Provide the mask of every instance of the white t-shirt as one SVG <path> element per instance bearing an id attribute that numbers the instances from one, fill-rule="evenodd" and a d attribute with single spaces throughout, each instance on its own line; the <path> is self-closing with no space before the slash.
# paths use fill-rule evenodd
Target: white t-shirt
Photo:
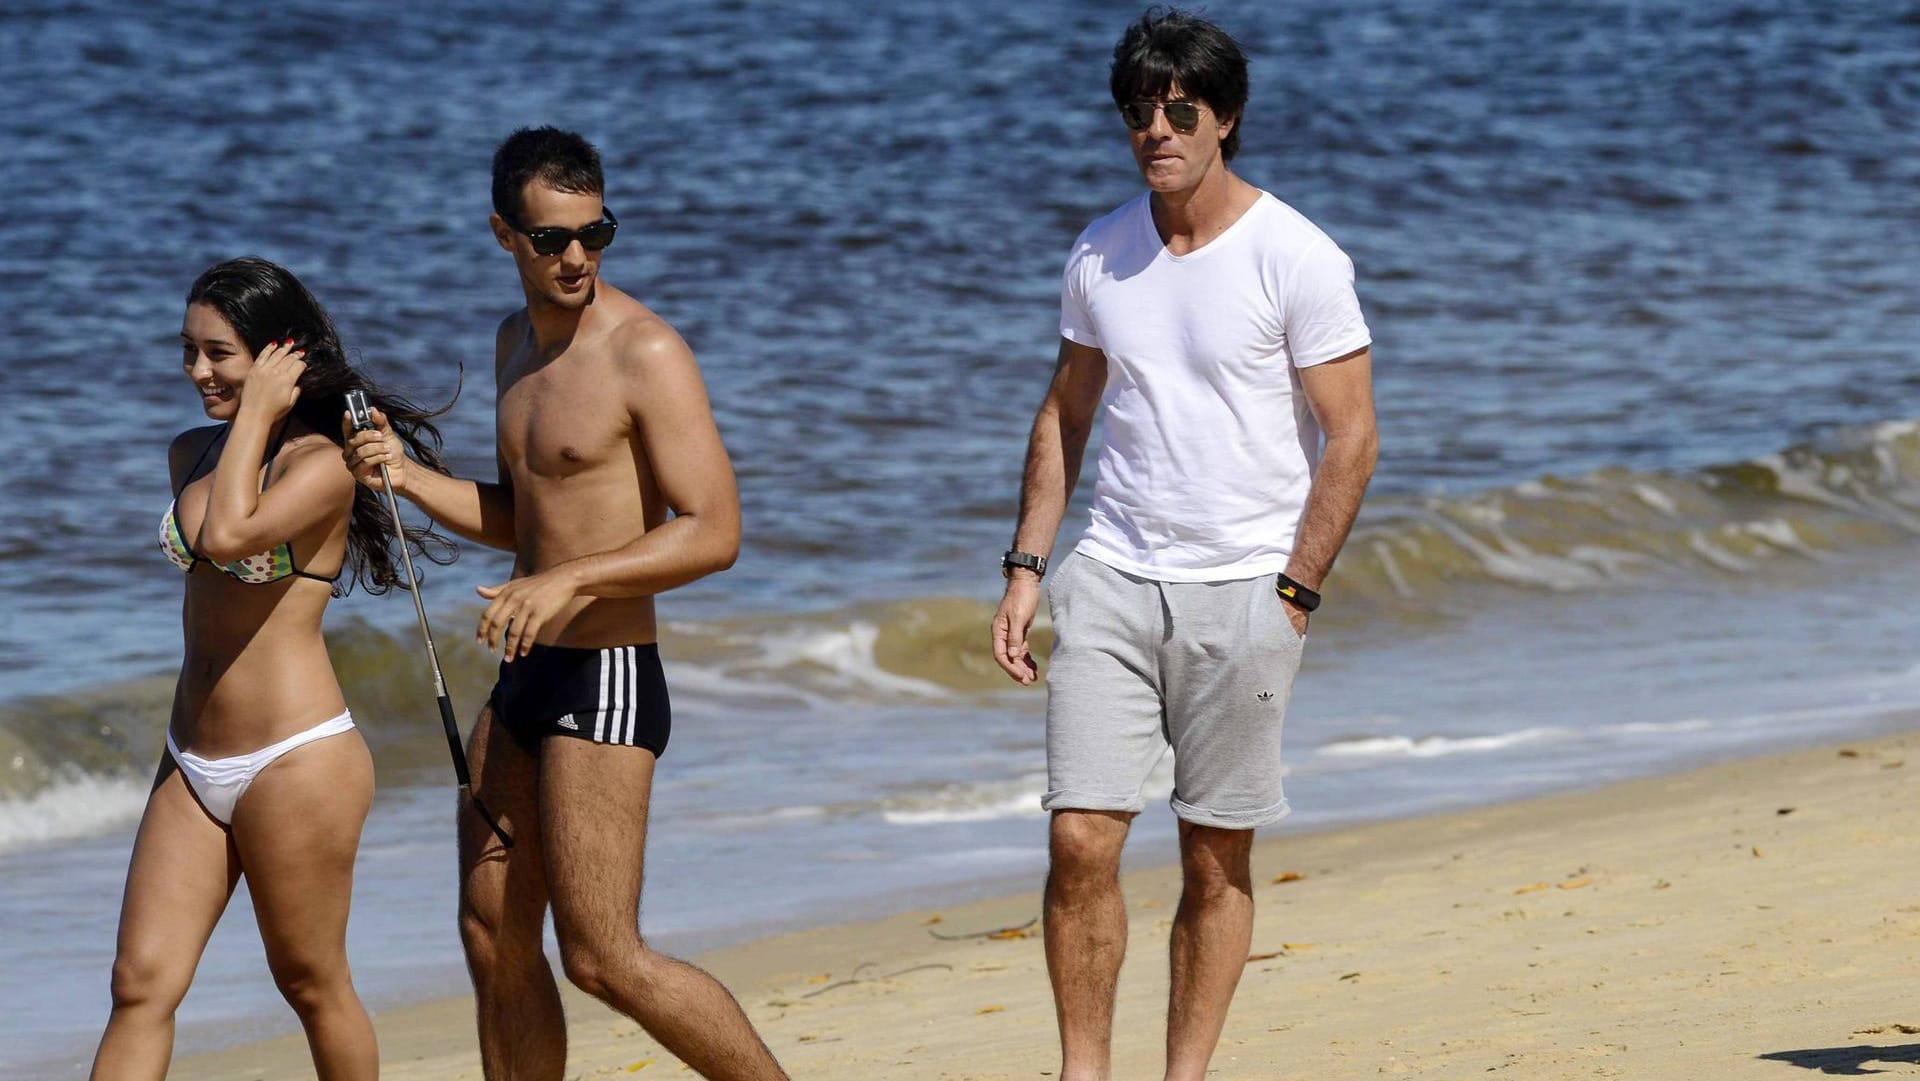
<path id="1" fill-rule="evenodd" d="M 1336 359 L 1371 344 L 1355 293 L 1352 262 L 1326 235 L 1295 210 L 1266 192 L 1219 237 L 1182 257 L 1167 251 L 1154 225 L 1146 193 L 1090 224 L 1075 243 L 1063 277 L 1061 335 L 1071 341 L 1101 350 L 1107 358 L 1105 444 L 1100 454 L 1091 522 L 1077 550 L 1117 569 L 1151 580 L 1185 582 L 1243 579 L 1285 570 L 1320 454 L 1321 432 L 1301 391 L 1297 370 Z"/>

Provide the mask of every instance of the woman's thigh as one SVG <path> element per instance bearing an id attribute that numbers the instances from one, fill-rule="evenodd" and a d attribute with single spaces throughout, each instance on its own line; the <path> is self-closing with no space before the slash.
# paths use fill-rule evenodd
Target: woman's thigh
<path id="1" fill-rule="evenodd" d="M 301 746 L 271 764 L 253 781 L 235 809 L 232 831 L 270 963 L 277 976 L 309 974 L 345 963 L 345 935 L 357 848 L 373 792 L 372 758 L 357 729 Z"/>
<path id="2" fill-rule="evenodd" d="M 207 941 L 227 903 L 240 873 L 240 862 L 227 831 L 201 808 L 171 760 L 164 758 L 137 833 L 130 862 L 119 923 L 114 981 L 116 999 L 167 998 L 175 1001 L 186 991 Z"/>

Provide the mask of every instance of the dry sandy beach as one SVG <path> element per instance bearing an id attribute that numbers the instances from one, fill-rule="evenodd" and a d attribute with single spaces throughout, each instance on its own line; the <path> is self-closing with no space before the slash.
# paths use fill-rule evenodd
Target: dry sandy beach
<path id="1" fill-rule="evenodd" d="M 1920 1076 L 1920 792 L 1920 731 L 1477 810 L 1264 841 L 1255 858 L 1258 916 L 1254 948 L 1214 1067 L 1219 1079 L 1470 1078 L 1783 1079 L 1836 1075 Z M 859 925 L 802 932 L 709 955 L 703 960 L 735 990 L 795 1079 L 982 1079 L 1051 1077 L 1058 1066 L 1040 940 L 1030 931 L 944 942 L 932 936 L 1018 927 L 1037 915 L 1038 896 L 1030 894 Z M 1133 936 L 1119 1004 L 1116 1079 L 1159 1078 L 1165 946 L 1179 876 L 1164 868 L 1132 874 L 1126 884 Z M 377 1017 L 388 1079 L 478 1079 L 467 1000 L 390 1010 Z M 575 995 L 569 1078 L 692 1076 L 629 1023 Z M 221 1081 L 310 1077 L 303 1044 L 285 1038 L 177 1063 L 173 1076 Z"/>

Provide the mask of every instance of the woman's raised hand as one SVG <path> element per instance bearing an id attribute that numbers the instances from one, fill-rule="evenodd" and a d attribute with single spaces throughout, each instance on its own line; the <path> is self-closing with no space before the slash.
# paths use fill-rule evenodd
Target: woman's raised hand
<path id="1" fill-rule="evenodd" d="M 263 413 L 270 420 L 276 422 L 290 412 L 300 395 L 298 381 L 306 367 L 304 350 L 296 348 L 292 338 L 272 342 L 257 355 L 240 389 L 240 409 Z"/>

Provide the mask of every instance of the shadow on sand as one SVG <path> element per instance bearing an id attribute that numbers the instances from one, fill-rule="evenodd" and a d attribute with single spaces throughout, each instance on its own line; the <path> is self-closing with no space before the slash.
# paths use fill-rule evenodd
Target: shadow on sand
<path id="1" fill-rule="evenodd" d="M 1862 1076 L 1885 1073 L 1885 1069 L 1868 1068 L 1868 1064 L 1920 1064 L 1920 1043 L 1890 1046 L 1865 1045 L 1780 1051 L 1756 1056 L 1763 1060 L 1775 1060 L 1829 1075 Z"/>

